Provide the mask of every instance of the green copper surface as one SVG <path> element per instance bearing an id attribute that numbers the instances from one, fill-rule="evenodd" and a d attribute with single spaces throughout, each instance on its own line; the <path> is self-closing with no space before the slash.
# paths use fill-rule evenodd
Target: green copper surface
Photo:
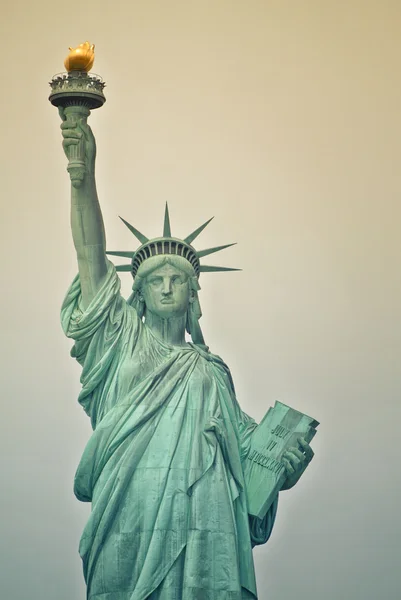
<path id="1" fill-rule="evenodd" d="M 205 345 L 199 322 L 201 315 L 197 264 L 189 258 L 192 243 L 209 221 L 181 241 L 187 251 L 181 255 L 163 252 L 172 237 L 167 205 L 160 247 L 122 219 L 142 244 L 155 244 L 162 252 L 137 262 L 132 293 L 127 301 L 121 295 L 117 271 L 131 271 L 131 264 L 116 267 L 107 259 L 104 229 L 95 183 L 95 140 L 87 122 L 87 111 L 61 108 L 63 144 L 68 159 L 76 161 L 79 172 L 70 169 L 72 206 L 71 213 L 72 232 L 80 271 L 67 293 L 62 309 L 62 327 L 74 343 L 71 355 L 82 365 L 80 404 L 90 418 L 93 430 L 75 475 L 74 491 L 79 500 L 92 503 L 92 511 L 79 544 L 89 600 L 248 600 L 257 598 L 252 548 L 269 540 L 276 514 L 279 490 L 294 486 L 314 454 L 305 440 L 292 440 L 292 445 L 283 449 L 279 488 L 271 489 L 244 477 L 251 447 L 255 453 L 263 431 L 239 406 L 228 366 Z M 250 514 L 248 501 L 256 497 L 264 513 Z M 110 255 L 132 258 L 134 251 L 109 251 Z M 201 266 L 202 271 L 233 270 L 227 267 Z M 206 256 L 228 245 L 198 252 L 198 256 Z M 264 504 L 263 494 L 269 495 L 268 506 Z"/>
<path id="2" fill-rule="evenodd" d="M 163 237 L 170 237 L 172 236 L 171 232 L 171 228 L 169 214 L 168 205 L 166 201 L 165 211 L 165 215 L 163 233 Z"/>
<path id="3" fill-rule="evenodd" d="M 120 218 L 123 222 L 128 228 L 142 244 L 143 244 L 149 241 L 149 239 L 129 223 L 121 217 Z"/>
<path id="4" fill-rule="evenodd" d="M 185 243 L 191 244 L 206 227 L 212 220 L 215 217 L 211 217 L 211 218 L 199 227 L 184 239 Z"/>

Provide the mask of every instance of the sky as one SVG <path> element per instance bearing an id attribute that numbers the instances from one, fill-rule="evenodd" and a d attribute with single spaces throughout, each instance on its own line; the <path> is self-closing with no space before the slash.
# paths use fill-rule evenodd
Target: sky
<path id="1" fill-rule="evenodd" d="M 1 472 L 0 597 L 9 600 L 78 600 L 86 596 L 77 544 L 91 507 L 76 500 L 72 491 L 74 473 L 92 429 L 78 402 L 80 368 L 69 355 L 72 342 L 63 336 L 59 320 L 60 305 L 77 268 L 69 222 L 69 183 L 56 109 L 48 102 L 50 77 L 61 71 L 68 48 L 88 40 L 96 45 L 94 72 L 105 78 L 107 103 L 89 117 L 97 142 L 97 182 L 109 249 L 137 248 L 119 214 L 150 238 L 161 234 L 165 201 L 169 203 L 173 235 L 183 237 L 212 216 L 216 217 L 198 239 L 199 248 L 238 242 L 209 262 L 243 269 L 235 273 L 206 273 L 201 276 L 202 327 L 207 345 L 230 366 L 241 407 L 258 421 L 277 399 L 321 421 L 313 445 L 316 456 L 296 487 L 280 494 L 278 516 L 270 542 L 254 551 L 260 600 L 393 600 L 400 595 L 401 486 L 398 426 L 401 416 L 401 273 L 400 268 L 401 174 L 401 6 L 398 0 L 302 0 L 104 1 L 77 6 L 47 1 L 17 0 L 2 7 L 0 60 L 3 85 L 0 101 L 1 244 L 3 283 L 1 296 Z M 123 295 L 130 294 L 130 274 L 121 274 Z"/>

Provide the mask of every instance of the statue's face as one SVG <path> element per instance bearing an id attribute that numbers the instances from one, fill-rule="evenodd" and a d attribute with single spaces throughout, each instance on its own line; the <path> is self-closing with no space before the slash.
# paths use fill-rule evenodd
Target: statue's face
<path id="1" fill-rule="evenodd" d="M 169 264 L 165 264 L 152 272 L 147 276 L 142 287 L 142 294 L 148 311 L 162 318 L 168 318 L 182 316 L 187 312 L 190 299 L 192 293 L 189 285 L 188 276 L 181 270 Z"/>

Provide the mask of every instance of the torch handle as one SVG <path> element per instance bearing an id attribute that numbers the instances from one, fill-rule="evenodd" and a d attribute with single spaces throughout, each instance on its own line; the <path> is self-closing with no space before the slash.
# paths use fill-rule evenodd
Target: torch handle
<path id="1" fill-rule="evenodd" d="M 78 188 L 80 187 L 84 179 L 86 173 L 85 150 L 85 139 L 82 137 L 78 142 L 78 144 L 71 145 L 69 148 L 69 162 L 67 168 L 70 175 L 71 183 L 73 187 Z M 90 111 L 86 106 L 78 104 L 64 107 L 64 112 L 66 119 L 66 123 L 70 124 L 71 128 L 75 128 L 78 122 L 86 124 Z"/>

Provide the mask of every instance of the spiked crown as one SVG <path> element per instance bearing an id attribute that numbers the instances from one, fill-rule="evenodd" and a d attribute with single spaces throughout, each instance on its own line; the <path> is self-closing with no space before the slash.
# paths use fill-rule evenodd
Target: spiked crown
<path id="1" fill-rule="evenodd" d="M 131 264 L 120 265 L 116 266 L 116 271 L 131 272 L 134 279 L 141 264 L 150 257 L 160 255 L 177 255 L 186 259 L 193 267 L 197 277 L 203 272 L 234 271 L 240 270 L 235 268 L 211 266 L 200 264 L 200 258 L 219 251 L 231 246 L 235 244 L 228 244 L 198 251 L 191 245 L 193 241 L 213 219 L 210 219 L 200 226 L 183 240 L 173 237 L 172 238 L 168 206 L 166 202 L 163 232 L 163 236 L 158 238 L 149 239 L 129 223 L 120 217 L 123 222 L 133 234 L 141 243 L 141 246 L 135 251 L 107 251 L 108 255 L 131 258 Z"/>

